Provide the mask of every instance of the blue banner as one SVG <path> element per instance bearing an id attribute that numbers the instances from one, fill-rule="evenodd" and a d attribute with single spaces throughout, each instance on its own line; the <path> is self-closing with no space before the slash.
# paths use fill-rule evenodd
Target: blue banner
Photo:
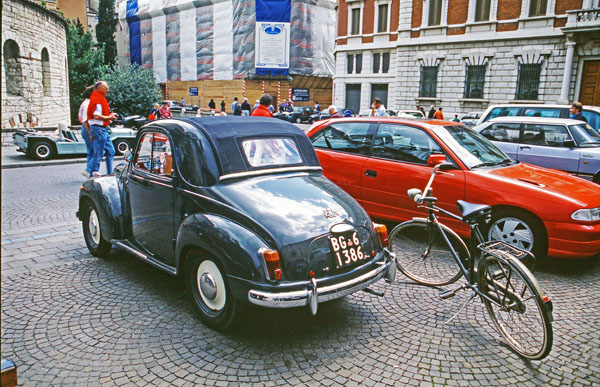
<path id="1" fill-rule="evenodd" d="M 290 22 L 291 14 L 291 0 L 256 0 L 256 22 Z"/>
<path id="2" fill-rule="evenodd" d="M 143 64 L 142 63 L 141 58 L 141 42 L 140 23 L 139 19 L 137 15 L 138 11 L 138 5 L 137 0 L 127 0 L 126 9 L 126 18 L 128 23 L 129 29 L 130 60 L 130 63 L 135 63 L 139 65 Z"/>

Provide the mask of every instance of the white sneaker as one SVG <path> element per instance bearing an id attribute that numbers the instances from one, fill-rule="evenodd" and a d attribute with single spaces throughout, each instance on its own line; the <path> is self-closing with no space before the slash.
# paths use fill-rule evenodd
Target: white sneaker
<path id="1" fill-rule="evenodd" d="M 81 174 L 85 177 L 89 177 L 89 172 L 87 170 L 83 170 L 82 172 L 81 170 Z"/>
<path id="2" fill-rule="evenodd" d="M 97 172 L 93 172 L 92 175 L 93 179 L 95 177 L 100 177 L 102 176 L 99 172 L 95 171 Z"/>

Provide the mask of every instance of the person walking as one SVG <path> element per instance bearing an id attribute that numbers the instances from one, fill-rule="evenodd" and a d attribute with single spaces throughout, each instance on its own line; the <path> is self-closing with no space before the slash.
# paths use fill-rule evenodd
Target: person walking
<path id="1" fill-rule="evenodd" d="M 386 116 L 385 106 L 384 106 L 379 98 L 374 98 L 372 102 L 371 108 L 371 112 L 370 116 Z"/>
<path id="2" fill-rule="evenodd" d="M 180 101 L 180 104 L 182 107 L 185 106 L 185 100 L 183 96 Z"/>
<path id="3" fill-rule="evenodd" d="M 171 111 L 168 105 L 168 102 L 163 102 L 161 108 L 160 106 L 159 113 L 161 118 L 172 118 L 173 116 Z"/>
<path id="4" fill-rule="evenodd" d="M 94 90 L 94 86 L 88 86 L 82 94 L 85 100 L 81 103 L 78 115 L 78 119 L 82 125 L 81 130 L 81 135 L 86 145 L 87 158 L 86 159 L 86 169 L 80 173 L 86 177 L 89 177 L 92 166 L 92 161 L 94 153 L 93 144 L 90 129 L 89 123 L 87 117 L 87 112 L 90 100 L 90 96 Z"/>
<path id="5" fill-rule="evenodd" d="M 269 105 L 270 106 L 272 101 L 272 97 L 268 94 L 265 94 L 260 98 L 258 106 L 252 111 L 251 116 L 273 117 L 273 115 L 269 109 Z"/>
<path id="6" fill-rule="evenodd" d="M 320 111 L 320 105 L 318 101 L 316 101 L 314 107 L 314 111 L 315 113 L 319 113 Z"/>
<path id="7" fill-rule="evenodd" d="M 434 117 L 436 110 L 434 106 L 435 105 L 431 105 L 430 109 L 428 113 L 427 118 L 431 119 L 434 118 Z"/>
<path id="8" fill-rule="evenodd" d="M 340 112 L 338 110 L 336 106 L 334 105 L 330 105 L 328 108 L 329 114 L 330 114 L 329 118 L 341 118 L 345 116 Z"/>
<path id="9" fill-rule="evenodd" d="M 107 174 L 109 175 L 113 173 L 112 165 L 115 152 L 114 147 L 110 138 L 108 127 L 111 121 L 116 119 L 116 113 L 111 113 L 106 96 L 109 91 L 109 87 L 107 83 L 103 81 L 99 81 L 94 85 L 94 90 L 91 94 L 87 112 L 87 117 L 90 127 L 91 140 L 93 143 L 93 154 L 89 177 L 100 176 L 99 169 L 103 154 L 106 161 Z"/>
<path id="10" fill-rule="evenodd" d="M 573 102 L 573 103 L 570 109 L 571 116 L 570 118 L 581 121 L 588 123 L 587 119 L 583 116 L 582 112 L 583 104 L 577 101 L 578 102 Z"/>
<path id="11" fill-rule="evenodd" d="M 211 109 L 216 109 L 216 105 L 213 99 L 210 99 L 209 104 L 208 102 L 208 107 Z"/>
<path id="12" fill-rule="evenodd" d="M 250 115 L 251 107 L 249 103 L 248 102 L 247 98 L 244 98 L 244 101 L 241 106 L 242 114 L 242 116 L 248 116 Z"/>
<path id="13" fill-rule="evenodd" d="M 157 103 L 155 103 L 149 114 L 148 119 L 149 121 L 154 120 L 160 118 L 161 118 L 159 111 L 159 104 Z"/>
<path id="14" fill-rule="evenodd" d="M 223 99 L 220 105 L 221 111 L 221 112 L 225 112 L 225 107 L 226 105 L 224 100 Z"/>
<path id="15" fill-rule="evenodd" d="M 434 119 L 443 120 L 444 118 L 441 106 L 434 114 Z"/>
<path id="16" fill-rule="evenodd" d="M 241 115 L 241 106 L 238 100 L 238 97 L 236 97 L 235 96 L 234 101 L 232 104 L 232 109 L 233 115 Z"/>

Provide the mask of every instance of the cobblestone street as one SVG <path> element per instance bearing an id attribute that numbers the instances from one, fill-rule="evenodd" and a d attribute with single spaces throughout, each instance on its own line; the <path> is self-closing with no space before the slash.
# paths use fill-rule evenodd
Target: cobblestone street
<path id="1" fill-rule="evenodd" d="M 469 295 L 464 292 L 449 300 L 440 300 L 437 290 L 415 285 L 398 273 L 397 282 L 386 288 L 385 297 L 380 298 L 363 292 L 319 306 L 319 313 L 313 318 L 307 309 L 283 310 L 248 308 L 242 326 L 227 335 L 212 331 L 199 321 L 178 280 L 115 248 L 107 259 L 92 258 L 85 245 L 80 225 L 75 216 L 82 164 L 2 170 L 2 316 L 1 334 L 2 358 L 15 361 L 21 385 L 267 385 L 470 385 L 483 386 L 600 385 L 600 258 L 584 261 L 551 261 L 536 269 L 535 274 L 554 304 L 554 348 L 544 361 L 528 362 L 514 354 L 495 331 L 482 303 L 474 302 L 447 324 Z M 383 283 L 373 288 L 383 291 Z"/>

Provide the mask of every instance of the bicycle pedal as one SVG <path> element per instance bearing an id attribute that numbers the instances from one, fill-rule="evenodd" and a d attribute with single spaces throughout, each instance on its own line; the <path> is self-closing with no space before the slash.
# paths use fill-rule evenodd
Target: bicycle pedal
<path id="1" fill-rule="evenodd" d="M 438 292 L 441 299 L 448 299 L 456 295 L 456 290 L 446 290 Z"/>

